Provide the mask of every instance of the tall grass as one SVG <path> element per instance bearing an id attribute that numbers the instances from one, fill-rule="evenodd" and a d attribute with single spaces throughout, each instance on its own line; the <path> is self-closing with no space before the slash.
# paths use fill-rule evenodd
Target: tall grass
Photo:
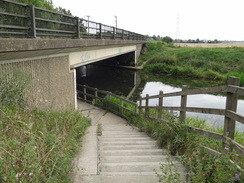
<path id="1" fill-rule="evenodd" d="M 79 143 L 81 138 L 84 134 L 86 128 L 91 122 L 87 119 L 82 117 L 78 112 L 68 111 L 64 113 L 47 111 L 27 111 L 23 109 L 16 109 L 12 107 L 3 107 L 0 111 L 1 118 L 0 121 L 0 130 L 1 134 L 0 141 L 1 156 L 0 163 L 0 180 L 3 182 L 70 182 L 68 175 L 74 166 L 74 157 L 79 147 Z"/>
<path id="2" fill-rule="evenodd" d="M 192 120 L 186 124 L 172 118 L 168 124 L 160 123 L 153 120 L 148 119 L 130 114 L 130 121 L 133 125 L 137 126 L 140 130 L 145 132 L 149 135 L 156 139 L 161 147 L 168 148 L 171 154 L 175 156 L 184 163 L 190 178 L 190 181 L 195 183 L 216 182 L 221 182 L 240 183 L 244 181 L 244 172 L 238 169 L 235 163 L 234 164 L 229 161 L 231 159 L 243 168 L 244 161 L 243 160 L 243 156 L 234 151 L 230 151 L 226 146 L 224 154 L 221 156 L 211 155 L 206 153 L 201 146 L 202 145 L 215 149 L 220 150 L 222 149 L 222 143 L 214 140 L 191 132 L 188 127 L 189 123 L 194 126 L 196 125 L 199 127 L 205 127 L 205 122 L 200 122 L 200 125 L 196 119 Z M 167 177 L 159 177 L 165 180 L 167 180 Z M 182 182 L 182 180 L 178 180 L 178 182 Z M 164 170 L 161 171 L 164 173 Z"/>
<path id="3" fill-rule="evenodd" d="M 72 170 L 75 164 L 74 157 L 79 148 L 81 137 L 84 135 L 86 127 L 90 124 L 90 120 L 84 117 L 79 113 L 75 111 L 57 112 L 50 111 L 30 110 L 26 109 L 25 104 L 24 91 L 28 80 L 21 80 L 24 78 L 29 78 L 22 74 L 15 75 L 5 80 L 1 80 L 0 85 L 0 168 L 0 182 L 54 182 L 70 182 L 69 174 Z M 15 77 L 17 76 L 24 76 L 22 77 Z"/>
<path id="4" fill-rule="evenodd" d="M 244 86 L 244 80 L 243 76 L 244 64 L 243 66 L 244 58 L 244 48 L 231 47 L 225 48 L 180 48 L 178 47 L 172 48 L 167 47 L 161 43 L 161 49 L 155 48 L 160 42 L 158 43 L 149 43 L 149 45 L 155 45 L 153 46 L 148 46 L 147 51 L 143 57 L 147 58 L 150 62 L 145 66 L 145 71 L 150 72 L 156 74 L 164 74 L 174 76 L 197 78 L 211 80 L 216 80 L 224 82 L 228 76 L 236 75 L 241 76 L 241 85 Z"/>

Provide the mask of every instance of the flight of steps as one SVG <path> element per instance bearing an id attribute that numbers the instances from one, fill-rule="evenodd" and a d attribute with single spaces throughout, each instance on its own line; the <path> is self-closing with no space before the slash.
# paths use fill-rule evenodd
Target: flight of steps
<path id="1" fill-rule="evenodd" d="M 102 136 L 99 137 L 98 149 L 99 153 L 99 163 L 98 170 L 100 175 L 115 175 L 122 176 L 120 175 L 137 176 L 141 179 L 145 179 L 145 176 L 148 180 L 144 182 L 151 180 L 154 182 L 159 182 L 155 172 L 161 173 L 160 164 L 168 163 L 166 159 L 168 156 L 167 150 L 158 149 L 156 141 L 149 137 L 144 133 L 138 131 L 138 129 L 134 128 L 127 124 L 118 124 L 116 125 L 107 125 L 102 127 Z M 138 180 L 139 182 L 143 180 Z"/>

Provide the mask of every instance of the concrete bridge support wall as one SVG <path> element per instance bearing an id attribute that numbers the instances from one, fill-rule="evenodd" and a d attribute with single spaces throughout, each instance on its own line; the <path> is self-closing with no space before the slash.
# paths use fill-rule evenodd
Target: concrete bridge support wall
<path id="1" fill-rule="evenodd" d="M 25 97 L 27 102 L 27 106 L 31 108 L 59 110 L 66 110 L 70 108 L 75 108 L 74 76 L 74 72 L 70 71 L 69 62 L 69 55 L 65 56 L 61 56 L 29 58 L 24 61 L 20 62 L 14 61 L 10 61 L 7 63 L 0 64 L 0 74 L 2 78 L 9 79 L 11 78 L 13 74 L 19 71 L 24 73 L 30 77 L 30 81 L 25 90 Z"/>
<path id="2" fill-rule="evenodd" d="M 145 44 L 137 44 L 136 47 L 136 61 L 138 59 L 141 53 L 142 49 L 144 45 Z"/>

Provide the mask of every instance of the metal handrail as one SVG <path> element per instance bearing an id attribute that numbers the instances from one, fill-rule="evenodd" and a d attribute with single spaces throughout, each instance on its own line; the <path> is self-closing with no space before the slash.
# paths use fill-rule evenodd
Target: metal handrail
<path id="1" fill-rule="evenodd" d="M 27 37 L 31 38 L 44 37 L 51 36 L 52 38 L 59 37 L 70 37 L 78 39 L 83 38 L 89 38 L 104 39 L 102 38 L 129 40 L 146 40 L 146 36 L 110 26 L 100 23 L 65 14 L 58 12 L 37 7 L 33 6 L 8 0 L 1 0 L 0 4 L 1 3 L 6 4 L 0 8 L 0 22 L 0 37 L 12 37 L 10 38 L 19 37 Z M 16 13 L 7 10 L 12 5 L 17 6 L 13 8 L 21 11 Z M 16 27 L 26 27 L 26 29 L 18 29 L 16 32 Z M 54 34 L 49 34 L 49 32 L 57 32 Z M 25 12 L 21 14 L 20 12 Z"/>

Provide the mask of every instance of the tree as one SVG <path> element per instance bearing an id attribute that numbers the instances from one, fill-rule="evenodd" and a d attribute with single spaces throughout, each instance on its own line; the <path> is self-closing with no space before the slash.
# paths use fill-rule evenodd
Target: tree
<path id="1" fill-rule="evenodd" d="M 171 43 L 173 42 L 173 39 L 171 37 L 167 36 L 166 36 L 162 38 L 162 42 Z"/>
<path id="2" fill-rule="evenodd" d="M 216 38 L 214 41 L 214 43 L 218 43 L 219 42 Z"/>
<path id="3" fill-rule="evenodd" d="M 30 4 L 40 8 L 51 10 L 55 10 L 52 0 L 14 0 L 14 1 L 26 4 Z"/>

